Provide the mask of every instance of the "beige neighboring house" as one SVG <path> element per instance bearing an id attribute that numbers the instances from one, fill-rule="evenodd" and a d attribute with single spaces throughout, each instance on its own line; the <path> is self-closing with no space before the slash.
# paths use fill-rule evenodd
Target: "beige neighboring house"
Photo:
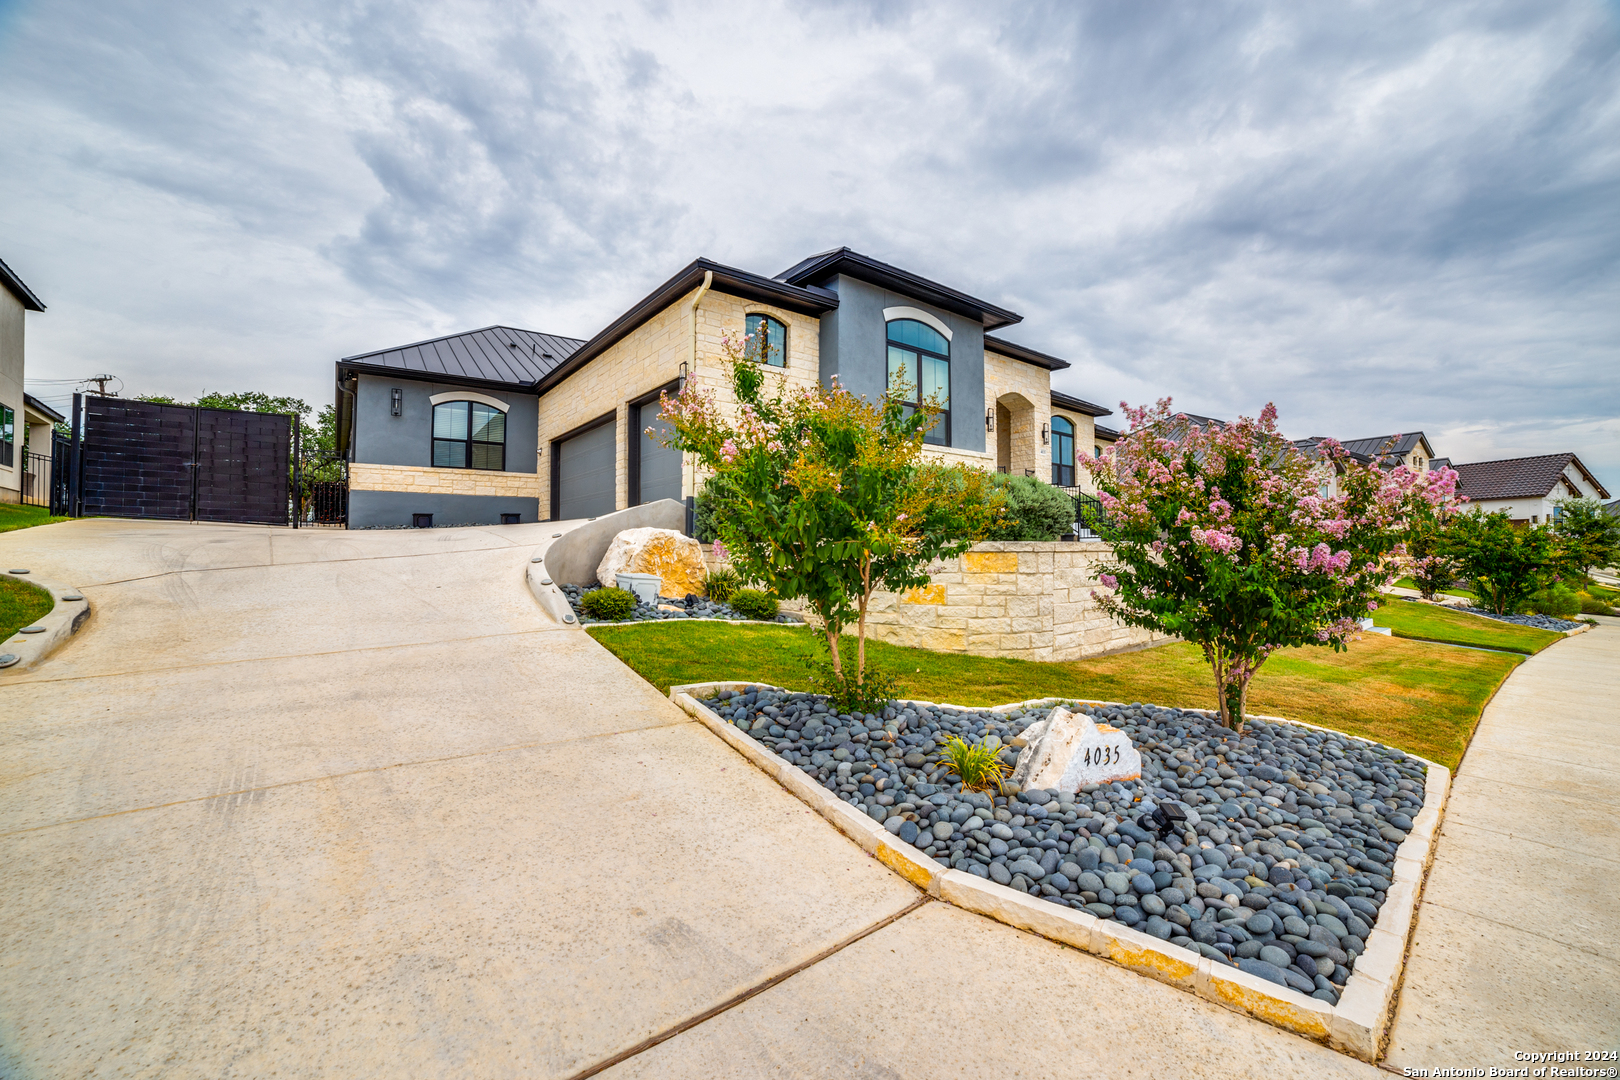
<path id="1" fill-rule="evenodd" d="M 1470 506 L 1486 513 L 1505 511 L 1515 524 L 1541 524 L 1556 520 L 1560 512 L 1558 503 L 1571 499 L 1609 499 L 1609 492 L 1586 468 L 1572 451 L 1555 454 L 1452 465 L 1459 475 L 1459 493 L 1468 498 Z"/>
<path id="2" fill-rule="evenodd" d="M 43 312 L 46 306 L 4 262 L 0 260 L 0 503 L 24 502 L 26 458 L 24 452 L 25 441 L 31 441 L 35 448 L 43 446 L 45 455 L 49 457 L 51 422 L 61 417 L 25 394 L 25 318 L 27 312 Z M 28 489 L 49 490 L 47 477 L 43 482 L 35 480 L 25 482 Z M 40 501 L 32 496 L 28 501 Z"/>
<path id="3" fill-rule="evenodd" d="M 1075 456 L 1096 448 L 1094 418 L 1109 411 L 1052 390 L 1051 377 L 1069 363 L 993 334 L 1022 320 L 1020 314 L 843 247 L 810 257 L 772 278 L 698 258 L 587 340 L 499 326 L 344 358 L 337 365 L 339 447 L 350 463 L 349 526 L 398 526 L 423 521 L 472 524 L 586 518 L 656 500 L 694 495 L 701 480 L 690 460 L 660 444 L 658 395 L 689 384 L 714 393 L 723 408 L 733 407 L 722 343 L 751 334 L 759 365 L 791 388 L 832 383 L 874 399 L 895 379 L 942 401 L 946 410 L 926 441 L 930 457 L 1090 489 Z"/>

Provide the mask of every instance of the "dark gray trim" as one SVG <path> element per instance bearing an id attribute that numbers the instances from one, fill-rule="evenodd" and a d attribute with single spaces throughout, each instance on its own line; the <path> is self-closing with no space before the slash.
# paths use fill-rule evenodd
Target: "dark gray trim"
<path id="1" fill-rule="evenodd" d="M 986 334 L 984 338 L 986 350 L 1051 371 L 1065 369 L 1071 366 L 1067 361 Z"/>
<path id="2" fill-rule="evenodd" d="M 860 254 L 846 246 L 809 257 L 778 275 L 777 280 L 800 286 L 819 286 L 842 274 L 919 299 L 992 328 L 1014 324 L 1022 321 L 1021 315 L 901 269 Z"/>
<path id="3" fill-rule="evenodd" d="M 0 259 L 0 281 L 18 300 L 26 310 L 41 312 L 45 311 L 45 305 L 4 262 Z"/>
<path id="4" fill-rule="evenodd" d="M 1051 391 L 1051 398 L 1052 406 L 1094 417 L 1111 415 L 1113 411 L 1057 391 Z"/>
<path id="5" fill-rule="evenodd" d="M 53 423 L 60 423 L 66 421 L 66 416 L 50 407 L 32 395 L 25 392 L 24 397 L 25 407 L 45 416 Z"/>
<path id="6" fill-rule="evenodd" d="M 641 505 L 640 495 L 641 465 L 641 412 L 645 406 L 658 400 L 661 393 L 678 389 L 680 382 L 678 378 L 628 402 L 627 459 L 627 506 Z"/>
<path id="7" fill-rule="evenodd" d="M 700 257 L 660 286 L 539 380 L 534 389 L 543 394 L 628 335 L 654 315 L 702 284 L 706 272 L 713 272 L 712 290 L 772 305 L 802 314 L 819 315 L 838 306 L 838 296 L 825 290 L 799 287 L 722 265 Z"/>
<path id="8" fill-rule="evenodd" d="M 481 525 L 500 524 L 501 513 L 518 513 L 522 523 L 539 521 L 539 500 L 535 497 L 434 494 L 356 489 L 349 493 L 349 528 L 410 525 L 413 513 L 432 513 L 436 525 L 472 524 Z"/>

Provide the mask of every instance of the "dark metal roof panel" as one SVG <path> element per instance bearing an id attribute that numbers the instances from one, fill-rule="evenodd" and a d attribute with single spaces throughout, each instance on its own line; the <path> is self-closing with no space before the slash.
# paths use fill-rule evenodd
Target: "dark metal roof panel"
<path id="1" fill-rule="evenodd" d="M 586 343 L 582 340 L 504 326 L 492 326 L 468 332 L 342 358 L 341 365 L 406 372 L 443 378 L 447 381 L 467 380 L 529 389 Z"/>
<path id="2" fill-rule="evenodd" d="M 0 282 L 13 294 L 26 310 L 41 312 L 45 310 L 45 305 L 4 262 L 0 259 Z"/>
<path id="3" fill-rule="evenodd" d="M 860 254 L 847 247 L 840 247 L 805 259 L 777 276 L 777 280 L 796 285 L 819 286 L 840 273 L 905 294 L 965 317 L 975 319 L 989 330 L 1023 321 L 1021 315 L 904 270 Z"/>
<path id="4" fill-rule="evenodd" d="M 1402 434 L 1398 438 L 1394 435 L 1388 435 L 1342 441 L 1342 446 L 1355 453 L 1367 455 L 1378 455 L 1381 451 L 1393 455 L 1404 456 L 1417 446 L 1420 440 L 1427 446 L 1427 441 L 1422 431 Z M 1384 451 L 1384 447 L 1395 439 L 1389 450 Z"/>

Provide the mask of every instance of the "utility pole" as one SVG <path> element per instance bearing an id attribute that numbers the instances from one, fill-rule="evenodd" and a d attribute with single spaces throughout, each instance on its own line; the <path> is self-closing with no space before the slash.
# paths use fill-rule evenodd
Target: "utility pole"
<path id="1" fill-rule="evenodd" d="M 87 383 L 97 383 L 97 388 L 96 393 L 100 396 L 107 396 L 106 391 L 106 383 L 117 380 L 117 377 L 109 374 L 101 374 L 95 376 L 89 377 L 83 381 Z"/>

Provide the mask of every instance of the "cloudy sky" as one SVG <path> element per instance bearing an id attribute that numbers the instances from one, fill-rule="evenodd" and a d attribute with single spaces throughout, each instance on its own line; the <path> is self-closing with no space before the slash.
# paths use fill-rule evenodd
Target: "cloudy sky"
<path id="1" fill-rule="evenodd" d="M 814 2 L 468 3 L 0 0 L 0 254 L 50 306 L 29 319 L 29 376 L 42 381 L 115 373 L 127 391 L 263 390 L 327 402 L 336 357 L 497 322 L 586 338 L 698 254 L 771 275 L 816 251 L 843 244 L 1022 312 L 1008 338 L 1073 360 L 1055 387 L 1109 405 L 1167 395 L 1189 411 L 1231 416 L 1275 399 L 1289 434 L 1353 437 L 1420 429 L 1458 461 L 1575 449 L 1620 496 L 1620 3 L 1522 0 L 1475 4 Z M 30 389 L 58 401 L 71 385 L 38 381 Z"/>

